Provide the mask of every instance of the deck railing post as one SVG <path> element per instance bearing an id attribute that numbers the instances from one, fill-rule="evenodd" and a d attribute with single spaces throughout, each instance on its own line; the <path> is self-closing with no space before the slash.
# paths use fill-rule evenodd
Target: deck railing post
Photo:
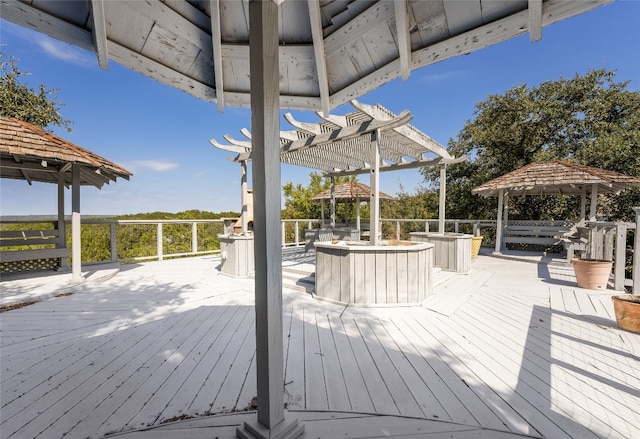
<path id="1" fill-rule="evenodd" d="M 198 248 L 197 227 L 197 222 L 193 222 L 192 225 L 192 251 L 193 255 L 198 253 Z"/>
<path id="2" fill-rule="evenodd" d="M 396 240 L 400 240 L 400 221 L 396 221 Z"/>
<path id="3" fill-rule="evenodd" d="M 111 222 L 110 225 L 110 245 L 111 261 L 116 261 L 118 260 L 117 249 L 117 233 L 116 235 L 117 227 L 117 223 L 115 222 Z"/>
<path id="4" fill-rule="evenodd" d="M 282 247 L 286 247 L 286 222 L 282 221 L 281 224 L 281 232 L 282 240 L 281 245 Z"/>
<path id="5" fill-rule="evenodd" d="M 635 207 L 634 209 L 636 216 L 635 220 L 634 247 L 633 255 L 632 272 L 633 285 L 632 294 L 640 294 L 640 227 L 640 207 Z"/>
<path id="6" fill-rule="evenodd" d="M 159 222 L 157 225 L 157 252 L 158 260 L 161 261 L 163 260 L 163 240 L 162 227 L 162 223 Z"/>
<path id="7" fill-rule="evenodd" d="M 294 222 L 295 226 L 294 234 L 295 240 L 295 246 L 297 247 L 299 244 L 299 222 L 297 221 Z"/>
<path id="8" fill-rule="evenodd" d="M 626 256 L 626 246 L 627 228 L 626 224 L 618 223 L 615 228 L 616 232 L 615 252 L 614 263 L 614 290 L 624 290 Z"/>
<path id="9" fill-rule="evenodd" d="M 428 220 L 425 220 L 425 225 L 424 229 L 426 233 L 427 232 L 428 234 L 429 230 L 429 224 Z"/>

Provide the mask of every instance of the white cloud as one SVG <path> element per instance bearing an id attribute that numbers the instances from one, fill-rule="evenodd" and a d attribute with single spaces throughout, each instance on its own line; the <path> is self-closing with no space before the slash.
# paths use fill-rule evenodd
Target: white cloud
<path id="1" fill-rule="evenodd" d="M 136 161 L 130 162 L 125 165 L 125 168 L 138 169 L 144 169 L 142 168 L 150 169 L 157 172 L 163 172 L 171 170 L 176 168 L 180 165 L 178 163 L 169 161 L 161 160 L 140 160 Z"/>
<path id="2" fill-rule="evenodd" d="M 90 54 L 66 43 L 51 39 L 45 36 L 40 36 L 36 41 L 39 47 L 49 55 L 59 60 L 81 66 L 91 67 L 97 64 L 97 62 L 94 57 Z"/>
<path id="3" fill-rule="evenodd" d="M 210 172 L 210 170 L 207 169 L 199 171 L 192 175 L 196 178 L 200 178 L 204 176 Z"/>
<path id="4" fill-rule="evenodd" d="M 420 77 L 420 82 L 429 82 L 431 83 L 436 82 L 440 82 L 465 76 L 466 72 L 453 70 L 454 71 L 450 71 L 439 73 L 425 74 Z"/>

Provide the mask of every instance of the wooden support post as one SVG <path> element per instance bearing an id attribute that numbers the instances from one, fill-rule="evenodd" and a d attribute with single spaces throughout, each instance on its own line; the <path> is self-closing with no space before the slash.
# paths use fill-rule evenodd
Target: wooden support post
<path id="1" fill-rule="evenodd" d="M 116 261 L 118 260 L 117 251 L 117 223 L 115 222 L 111 222 L 110 225 L 110 247 L 111 261 L 115 262 Z"/>
<path id="2" fill-rule="evenodd" d="M 197 223 L 193 221 L 192 226 L 192 252 L 193 254 L 197 254 L 198 250 L 198 244 L 197 227 Z"/>
<path id="3" fill-rule="evenodd" d="M 248 229 L 248 199 L 247 176 L 247 161 L 243 160 L 241 163 L 241 205 L 242 203 L 241 221 L 242 233 L 247 233 Z"/>
<path id="4" fill-rule="evenodd" d="M 65 185 L 64 172 L 60 171 L 58 175 L 58 219 L 57 223 L 58 235 L 58 242 L 56 246 L 58 248 L 67 248 L 66 231 L 66 225 L 64 212 L 65 196 Z M 62 269 L 68 269 L 68 258 L 64 257 L 59 259 L 59 267 Z"/>
<path id="5" fill-rule="evenodd" d="M 361 226 L 360 207 L 360 199 L 358 198 L 356 198 L 356 227 L 360 232 Z"/>
<path id="6" fill-rule="evenodd" d="M 374 246 L 379 245 L 380 236 L 379 225 L 380 216 L 379 201 L 379 176 L 380 154 L 379 140 L 380 136 L 379 130 L 372 132 L 371 143 L 371 159 L 370 182 L 371 189 L 370 218 L 370 245 Z"/>
<path id="7" fill-rule="evenodd" d="M 400 225 L 400 221 L 396 221 L 396 239 L 399 240 L 400 240 L 400 233 L 401 229 Z"/>
<path id="8" fill-rule="evenodd" d="M 446 164 L 442 164 L 440 168 L 440 179 L 439 202 L 439 218 L 438 233 L 445 234 L 445 212 L 446 194 Z"/>
<path id="9" fill-rule="evenodd" d="M 636 217 L 635 220 L 635 233 L 633 257 L 632 268 L 632 281 L 633 279 L 632 292 L 634 294 L 640 294 L 640 207 L 635 207 L 634 209 Z"/>
<path id="10" fill-rule="evenodd" d="M 592 221 L 596 221 L 596 211 L 597 207 L 598 191 L 598 185 L 593 183 L 591 191 L 590 207 L 590 211 L 589 220 Z"/>
<path id="11" fill-rule="evenodd" d="M 294 233 L 295 242 L 295 246 L 298 246 L 299 244 L 299 223 L 300 222 L 296 221 L 294 223 L 295 228 Z"/>
<path id="12" fill-rule="evenodd" d="M 162 223 L 158 223 L 157 226 L 157 256 L 159 261 L 163 261 L 163 236 Z"/>
<path id="13" fill-rule="evenodd" d="M 501 243 L 503 230 L 502 229 L 502 214 L 504 199 L 504 189 L 500 189 L 498 197 L 498 206 L 496 226 L 495 253 L 501 253 Z"/>
<path id="14" fill-rule="evenodd" d="M 623 223 L 616 223 L 616 235 L 614 265 L 614 290 L 624 290 L 625 272 L 627 226 Z"/>
<path id="15" fill-rule="evenodd" d="M 331 229 L 335 228 L 336 222 L 336 206 L 335 183 L 335 177 L 331 175 L 330 180 L 330 198 L 331 196 L 330 205 L 330 215 Z"/>
<path id="16" fill-rule="evenodd" d="M 278 36 L 278 7 L 275 2 L 254 0 L 249 3 L 250 88 L 251 94 L 253 161 L 252 170 L 254 199 L 255 290 L 255 313 L 257 396 L 257 420 L 245 422 L 244 426 L 237 429 L 237 437 L 245 439 L 259 438 L 264 439 L 295 438 L 303 433 L 304 427 L 295 420 L 286 419 L 284 409 L 283 325 L 282 316 L 282 256 L 280 224 L 281 220 L 279 110 L 279 59 Z"/>
<path id="17" fill-rule="evenodd" d="M 586 217 L 586 206 L 587 190 L 586 185 L 583 185 L 581 189 L 581 197 L 580 214 L 580 218 L 579 225 L 583 225 L 585 221 Z"/>
<path id="18" fill-rule="evenodd" d="M 72 220 L 71 224 L 72 228 L 72 282 L 80 282 L 84 280 L 81 271 L 81 227 L 80 204 L 80 167 L 75 164 L 72 167 Z"/>

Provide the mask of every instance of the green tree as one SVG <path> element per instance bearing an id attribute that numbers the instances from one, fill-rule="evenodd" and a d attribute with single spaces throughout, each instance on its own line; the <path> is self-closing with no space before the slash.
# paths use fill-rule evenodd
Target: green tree
<path id="1" fill-rule="evenodd" d="M 640 99 L 640 92 L 627 90 L 628 82 L 615 82 L 615 71 L 590 70 L 585 76 L 576 75 L 570 79 L 543 82 L 537 87 L 529 87 L 525 84 L 511 88 L 503 95 L 490 95 L 488 99 L 477 104 L 473 120 L 468 120 L 456 139 L 450 140 L 448 148 L 454 155 L 467 154 L 471 157 L 469 162 L 449 167 L 447 178 L 447 217 L 464 218 L 496 218 L 495 200 L 482 198 L 471 194 L 472 188 L 532 162 L 554 160 L 566 160 L 640 177 Z M 577 217 L 579 201 L 576 197 L 526 197 L 511 200 L 511 213 L 530 219 L 563 218 Z M 631 190 L 610 198 L 604 205 L 603 213 L 613 219 L 630 219 L 632 205 L 640 205 L 640 190 Z M 439 178 L 437 171 L 426 169 L 423 174 L 428 182 L 436 182 Z"/>
<path id="2" fill-rule="evenodd" d="M 1 71 L 0 82 L 0 116 L 15 118 L 45 129 L 50 125 L 54 125 L 63 128 L 69 132 L 71 131 L 71 121 L 64 119 L 60 112 L 60 106 L 64 104 L 58 100 L 58 90 L 54 89 L 47 90 L 43 84 L 36 90 L 21 82 L 21 78 L 30 75 L 18 69 L 15 59 L 11 57 L 7 60 L 5 55 L 0 52 L 0 67 Z"/>

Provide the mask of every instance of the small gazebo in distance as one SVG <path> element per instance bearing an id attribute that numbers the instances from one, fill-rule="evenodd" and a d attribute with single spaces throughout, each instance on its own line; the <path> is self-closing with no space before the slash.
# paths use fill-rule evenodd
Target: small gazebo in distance
<path id="1" fill-rule="evenodd" d="M 319 201 L 321 204 L 321 225 L 324 226 L 325 220 L 325 215 L 324 202 L 330 200 L 330 215 L 331 227 L 335 227 L 336 223 L 336 214 L 335 207 L 337 202 L 350 203 L 355 203 L 356 209 L 356 229 L 361 230 L 360 211 L 360 203 L 363 201 L 369 201 L 373 195 L 370 187 L 358 181 L 353 181 L 342 183 L 335 185 L 331 188 L 318 193 L 309 200 L 314 201 Z M 379 200 L 397 201 L 397 199 L 381 191 L 379 191 Z"/>
<path id="2" fill-rule="evenodd" d="M 521 231 L 521 236 L 528 232 L 528 236 L 510 237 L 504 237 L 505 228 L 508 227 L 508 196 L 581 195 L 581 210 L 578 224 L 584 224 L 585 220 L 595 221 L 598 194 L 614 194 L 632 187 L 640 187 L 640 178 L 626 175 L 603 169 L 562 161 L 551 161 L 530 164 L 489 181 L 473 189 L 472 193 L 486 197 L 497 196 L 498 200 L 497 225 L 495 251 L 501 253 L 504 242 L 527 242 L 539 244 L 554 244 L 559 240 L 558 236 L 563 230 L 536 230 L 537 234 L 546 236 L 533 236 L 533 231 Z M 587 218 L 586 212 L 587 193 L 590 198 L 590 210 Z"/>
<path id="3" fill-rule="evenodd" d="M 58 258 L 58 267 L 64 267 L 70 254 L 66 241 L 66 232 L 64 212 L 64 187 L 72 187 L 72 282 L 82 281 L 81 271 L 80 220 L 80 186 L 94 186 L 99 189 L 118 178 L 129 179 L 132 174 L 118 165 L 96 154 L 29 123 L 12 118 L 0 117 L 0 172 L 1 178 L 24 180 L 31 185 L 33 181 L 58 184 L 58 211 L 54 230 L 0 231 L 0 247 L 14 247 L 37 246 L 33 249 L 0 251 L 0 263 L 18 263 L 24 261 L 38 261 Z M 37 248 L 51 244 L 53 248 Z"/>

